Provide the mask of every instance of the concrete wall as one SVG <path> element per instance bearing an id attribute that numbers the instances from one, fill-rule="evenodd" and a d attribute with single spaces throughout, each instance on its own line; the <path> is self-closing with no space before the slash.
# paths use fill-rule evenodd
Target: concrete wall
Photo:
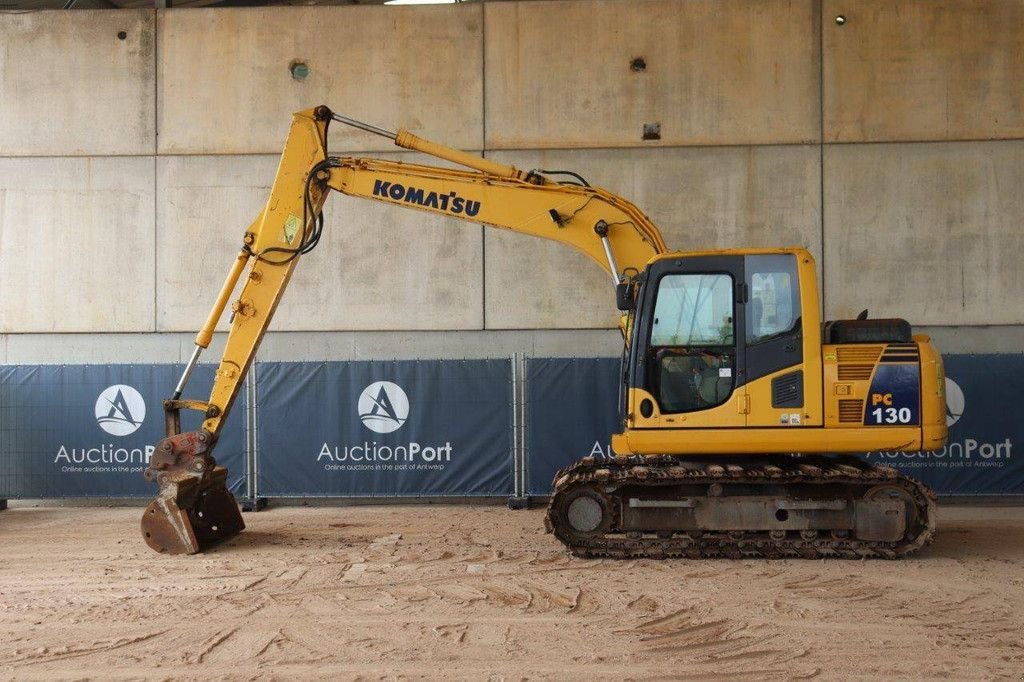
<path id="1" fill-rule="evenodd" d="M 277 330 L 482 329 L 482 226 L 392 208 L 383 204 L 336 195 L 330 199 L 327 225 L 318 249 L 301 261 L 272 325 Z M 162 156 L 157 159 L 157 184 L 162 200 L 157 210 L 156 331 L 189 331 L 203 320 L 239 248 L 241 234 L 265 204 L 278 160 L 276 156 Z M 379 153 L 377 157 L 422 162 L 426 159 L 410 154 Z M 228 329 L 226 316 L 219 328 Z"/>
<path id="2" fill-rule="evenodd" d="M 823 0 L 823 107 L 826 142 L 1010 139 L 1024 137 L 1024 49 L 1024 4 L 1018 0 L 857 0 L 856 4 L 841 0 Z M 840 26 L 834 22 L 838 15 L 847 20 Z"/>
<path id="3" fill-rule="evenodd" d="M 156 136 L 155 93 L 155 17 L 151 10 L 125 10 L 121 11 L 31 12 L 5 12 L 0 15 L 0 124 L 0 156 L 141 155 L 154 153 Z"/>
<path id="4" fill-rule="evenodd" d="M 821 254 L 820 157 L 817 145 L 686 147 L 651 149 L 553 150 L 525 152 L 496 152 L 491 157 L 523 168 L 584 169 L 586 179 L 595 185 L 610 187 L 638 205 L 662 230 L 669 246 L 682 250 L 736 246 L 805 245 L 817 256 Z M 490 230 L 485 234 L 486 317 L 488 329 L 604 327 L 614 326 L 618 320 L 607 275 L 584 257 L 558 244 L 502 231 Z M 527 277 L 524 263 L 533 264 Z"/>
<path id="5" fill-rule="evenodd" d="M 154 188 L 152 182 L 154 159 L 150 157 L 72 157 L 14 158 L 0 158 L 0 309 L 0 332 L 141 332 L 154 330 Z"/>
<path id="6" fill-rule="evenodd" d="M 322 104 L 353 117 L 388 127 L 425 131 L 452 146 L 479 150 L 483 143 L 482 5 L 470 4 L 463 7 L 285 7 L 169 11 L 156 14 L 159 49 L 156 64 L 160 154 L 226 154 L 280 153 L 292 112 Z M 330 147 L 337 151 L 375 151 L 392 149 L 388 140 L 336 125 Z M 305 62 L 310 75 L 301 82 L 292 78 L 288 66 L 295 61 Z"/>
<path id="7" fill-rule="evenodd" d="M 568 0 L 423 7 L 272 7 L 220 10 L 85 11 L 0 15 L 0 362 L 182 361 L 248 225 L 265 200 L 292 111 L 320 104 L 387 128 L 403 127 L 444 143 L 526 167 L 569 168 L 632 200 L 659 224 L 673 248 L 802 244 L 819 257 L 826 316 L 899 314 L 932 333 L 946 351 L 1018 351 L 1024 338 L 1023 232 L 1024 124 L 1024 0 Z M 334 195 L 322 245 L 302 262 L 262 352 L 266 358 L 484 357 L 510 354 L 614 354 L 618 346 L 610 288 L 603 273 L 582 257 L 554 244 Z M 405 159 L 387 140 L 333 126 L 331 150 Z M 288 69 L 295 60 L 308 64 L 309 77 L 296 81 Z M 641 139 L 644 124 L 658 124 L 659 139 Z"/>
<path id="8" fill-rule="evenodd" d="M 826 309 L 836 315 L 853 315 L 867 306 L 878 316 L 907 315 L 917 324 L 1010 325 L 1024 323 L 1024 270 L 1020 266 L 1024 240 L 1024 140 L 1004 141 L 897 144 L 829 145 L 824 152 L 825 181 Z M 907 312 L 906 302 L 913 302 L 913 312 Z M 845 264 L 859 263 L 856 269 Z"/>
<path id="9" fill-rule="evenodd" d="M 731 0 L 665 0 L 588 2 L 543 2 L 493 3 L 485 5 L 487 147 L 497 149 L 801 143 L 819 140 L 819 119 L 818 4 L 815 0 Z M 644 123 L 661 123 L 661 139 L 652 145 L 641 140 Z M 645 63 L 643 70 L 631 68 L 638 57 Z"/>

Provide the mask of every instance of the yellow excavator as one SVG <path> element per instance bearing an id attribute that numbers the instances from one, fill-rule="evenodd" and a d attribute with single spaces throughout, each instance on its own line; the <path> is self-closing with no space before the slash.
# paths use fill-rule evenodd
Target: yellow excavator
<path id="1" fill-rule="evenodd" d="M 242 518 L 212 452 L 259 345 L 299 259 L 316 247 L 323 229 L 323 205 L 330 190 L 562 242 L 586 254 L 610 274 L 624 339 L 620 400 L 621 432 L 611 436 L 615 458 L 583 458 L 556 474 L 545 525 L 577 557 L 891 557 L 908 555 L 931 541 L 935 527 L 935 496 L 926 486 L 889 468 L 870 466 L 851 452 L 936 449 L 946 444 L 943 361 L 931 341 L 899 319 L 821 321 L 814 260 L 805 248 L 743 249 L 671 253 L 657 227 L 634 205 L 570 172 L 518 169 L 422 139 L 406 131 L 394 133 L 337 114 L 322 106 L 295 114 L 268 202 L 250 227 L 171 399 L 165 401 L 166 437 L 158 443 L 145 474 L 160 490 L 143 514 L 142 532 L 151 549 L 172 554 L 195 553 L 244 529 Z M 392 139 L 396 145 L 462 166 L 464 170 L 327 154 L 328 127 L 333 121 Z M 208 401 L 182 399 L 182 392 L 244 272 L 244 283 L 231 304 L 231 328 Z M 197 410 L 206 418 L 199 431 L 181 433 L 180 411 Z"/>

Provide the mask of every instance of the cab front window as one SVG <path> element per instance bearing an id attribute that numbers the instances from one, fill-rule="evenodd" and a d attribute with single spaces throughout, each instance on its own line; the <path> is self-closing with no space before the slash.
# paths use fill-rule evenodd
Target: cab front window
<path id="1" fill-rule="evenodd" d="M 735 334 L 734 283 L 731 275 L 719 273 L 671 274 L 663 276 L 658 283 L 649 348 L 650 357 L 647 365 L 654 374 L 650 383 L 655 389 L 661 411 L 667 413 L 701 410 L 721 404 L 731 395 L 734 386 L 735 352 Z"/>

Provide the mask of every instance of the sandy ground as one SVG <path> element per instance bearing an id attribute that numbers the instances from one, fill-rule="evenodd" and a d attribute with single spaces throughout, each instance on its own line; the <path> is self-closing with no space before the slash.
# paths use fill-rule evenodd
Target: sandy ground
<path id="1" fill-rule="evenodd" d="M 600 561 L 571 559 L 542 527 L 542 512 L 459 506 L 279 508 L 246 517 L 249 531 L 206 555 L 176 558 L 152 554 L 137 535 L 138 508 L 18 508 L 0 513 L 0 677 L 23 679 L 87 678 L 454 679 L 595 679 L 940 677 L 1021 679 L 1024 674 L 1024 508 L 944 508 L 938 541 L 915 559 L 900 561 Z"/>

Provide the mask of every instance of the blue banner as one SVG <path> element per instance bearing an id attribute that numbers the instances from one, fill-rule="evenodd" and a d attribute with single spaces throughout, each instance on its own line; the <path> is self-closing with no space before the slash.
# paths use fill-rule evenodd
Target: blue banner
<path id="1" fill-rule="evenodd" d="M 115 497 L 148 497 L 156 494 L 157 486 L 142 479 L 155 443 L 164 436 L 163 400 L 172 392 L 182 368 L 176 365 L 18 365 L 0 367 L 0 498 Z M 229 483 L 244 482 L 244 400 L 239 400 L 214 452 L 217 461 L 230 469 Z M 212 384 L 214 366 L 197 367 L 188 394 L 206 397 Z M 182 412 L 183 429 L 195 429 L 201 425 L 201 415 Z"/>
<path id="2" fill-rule="evenodd" d="M 620 360 L 616 358 L 528 358 L 526 365 L 526 408 L 525 412 L 527 495 L 550 495 L 554 474 L 563 467 L 585 456 L 610 456 L 610 434 L 618 428 L 618 394 L 620 383 Z"/>
<path id="3" fill-rule="evenodd" d="M 947 398 L 947 422 L 950 426 L 949 441 L 943 450 L 931 453 L 910 452 L 866 453 L 866 460 L 892 466 L 932 487 L 941 495 L 1024 495 L 1024 453 L 1014 450 L 1024 439 L 1024 422 L 1013 407 L 1024 400 L 1024 355 L 996 354 L 990 355 L 944 355 Z M 608 436 L 618 428 L 617 403 L 619 359 L 573 359 L 529 359 L 526 372 L 528 401 L 527 446 L 528 493 L 549 495 L 554 472 L 585 455 L 609 455 Z"/>
<path id="4" fill-rule="evenodd" d="M 946 447 L 936 452 L 867 453 L 867 461 L 890 465 L 927 484 L 942 495 L 1024 495 L 1024 452 L 1015 452 L 1016 445 L 1024 441 L 1024 422 L 1015 408 L 1024 398 L 1024 355 L 991 354 L 987 355 L 945 355 L 947 417 L 949 437 Z"/>
<path id="5" fill-rule="evenodd" d="M 258 468 L 261 496 L 503 496 L 512 494 L 512 417 L 509 361 L 450 361 L 319 363 L 262 363 L 258 365 Z M 156 489 L 141 478 L 153 446 L 163 435 L 162 403 L 181 372 L 177 365 L 44 365 L 0 367 L 0 498 L 49 497 L 149 497 Z M 1024 355 L 946 355 L 949 444 L 936 453 L 867 453 L 868 461 L 892 465 L 947 495 L 1024 495 L 1024 464 L 1015 448 L 1024 436 L 1024 425 L 1012 408 L 1024 395 Z M 612 358 L 566 359 L 529 359 L 526 370 L 526 493 L 548 495 L 554 472 L 583 456 L 610 456 L 609 435 L 618 428 L 619 359 Z M 244 479 L 244 401 L 240 397 L 214 454 L 231 472 L 229 480 L 238 494 Z M 213 366 L 199 367 L 188 394 L 205 397 L 212 382 Z M 185 430 L 199 427 L 200 416 L 183 412 Z"/>
<path id="6" fill-rule="evenodd" d="M 257 471 L 260 496 L 506 496 L 512 494 L 511 368 L 508 360 L 479 360 L 471 361 L 389 361 L 257 364 Z"/>

